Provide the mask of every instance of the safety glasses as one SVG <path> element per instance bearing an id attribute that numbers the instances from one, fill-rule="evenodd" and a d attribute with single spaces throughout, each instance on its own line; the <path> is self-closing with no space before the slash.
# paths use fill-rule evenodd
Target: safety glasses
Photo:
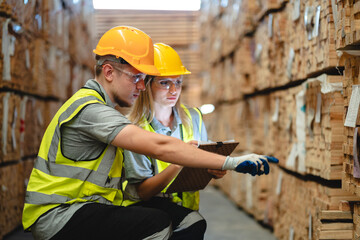
<path id="1" fill-rule="evenodd" d="M 177 78 L 164 78 L 160 79 L 154 78 L 153 81 L 156 87 L 161 88 L 159 89 L 169 90 L 172 84 L 173 85 L 174 85 L 176 89 L 180 89 L 182 86 L 183 80 L 183 76 L 181 76 Z"/>
<path id="2" fill-rule="evenodd" d="M 120 72 L 121 72 L 127 75 L 135 85 L 137 83 L 140 81 L 145 79 L 146 75 L 147 74 L 142 73 L 134 74 L 125 70 L 118 68 L 114 66 L 112 66 L 112 67 Z"/>

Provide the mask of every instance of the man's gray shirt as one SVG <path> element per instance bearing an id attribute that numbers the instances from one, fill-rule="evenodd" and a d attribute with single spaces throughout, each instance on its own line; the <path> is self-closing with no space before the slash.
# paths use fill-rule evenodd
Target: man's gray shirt
<path id="1" fill-rule="evenodd" d="M 106 104 L 91 104 L 85 107 L 73 120 L 66 124 L 61 128 L 62 150 L 63 154 L 68 158 L 75 160 L 87 160 L 97 158 L 108 144 L 112 142 L 117 134 L 126 126 L 131 123 L 125 116 L 115 109 L 115 105 L 111 100 L 101 85 L 96 80 L 88 80 L 84 87 L 95 90 L 104 98 Z M 66 206 L 61 206 L 56 208 L 42 216 L 38 220 L 32 227 L 32 232 L 36 239 L 45 240 L 49 239 L 57 232 L 62 229 L 76 211 L 87 203 L 77 203 Z"/>
<path id="2" fill-rule="evenodd" d="M 91 104 L 87 106 L 70 122 L 61 128 L 62 144 L 62 150 L 64 155 L 70 159 L 79 160 L 83 160 L 94 159 L 98 157 L 107 145 L 111 143 L 119 132 L 126 126 L 131 123 L 125 116 L 115 109 L 115 105 L 110 99 L 101 85 L 94 80 L 89 80 L 85 85 L 86 88 L 94 89 L 101 94 L 105 99 L 106 105 L 102 104 Z"/>

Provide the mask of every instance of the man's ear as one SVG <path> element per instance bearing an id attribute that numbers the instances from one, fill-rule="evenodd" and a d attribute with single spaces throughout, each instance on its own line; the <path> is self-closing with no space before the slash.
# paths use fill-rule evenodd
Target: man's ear
<path id="1" fill-rule="evenodd" d="M 113 76 L 114 68 L 109 64 L 104 64 L 102 69 L 105 79 L 110 82 L 113 80 Z"/>

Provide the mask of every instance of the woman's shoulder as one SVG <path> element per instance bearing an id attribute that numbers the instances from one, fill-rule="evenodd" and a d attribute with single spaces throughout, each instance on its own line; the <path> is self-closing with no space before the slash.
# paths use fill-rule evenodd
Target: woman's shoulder
<path id="1" fill-rule="evenodd" d="M 191 107 L 186 109 L 190 110 L 189 111 L 192 117 L 195 117 L 200 119 L 201 117 L 202 119 L 202 114 L 199 108 L 193 107 Z"/>

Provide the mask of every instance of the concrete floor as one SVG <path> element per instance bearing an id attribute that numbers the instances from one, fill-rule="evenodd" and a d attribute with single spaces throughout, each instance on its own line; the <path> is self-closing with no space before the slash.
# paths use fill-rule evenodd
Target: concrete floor
<path id="1" fill-rule="evenodd" d="M 212 187 L 208 187 L 201 191 L 200 212 L 205 218 L 207 221 L 207 229 L 205 237 L 205 240 L 252 240 L 256 239 L 269 240 L 276 240 L 276 239 L 270 230 L 263 227 L 256 221 L 238 208 L 224 196 L 222 192 Z M 4 238 L 4 240 L 33 240 L 31 233 L 24 233 L 21 228 Z"/>
<path id="2" fill-rule="evenodd" d="M 255 240 L 259 239 L 264 240 L 276 240 L 276 238 L 269 229 L 265 228 L 261 225 L 258 222 L 241 210 L 226 197 L 222 192 L 215 188 L 210 186 L 201 191 L 200 192 L 200 212 L 207 221 L 207 230 L 205 236 L 205 240 Z"/>

